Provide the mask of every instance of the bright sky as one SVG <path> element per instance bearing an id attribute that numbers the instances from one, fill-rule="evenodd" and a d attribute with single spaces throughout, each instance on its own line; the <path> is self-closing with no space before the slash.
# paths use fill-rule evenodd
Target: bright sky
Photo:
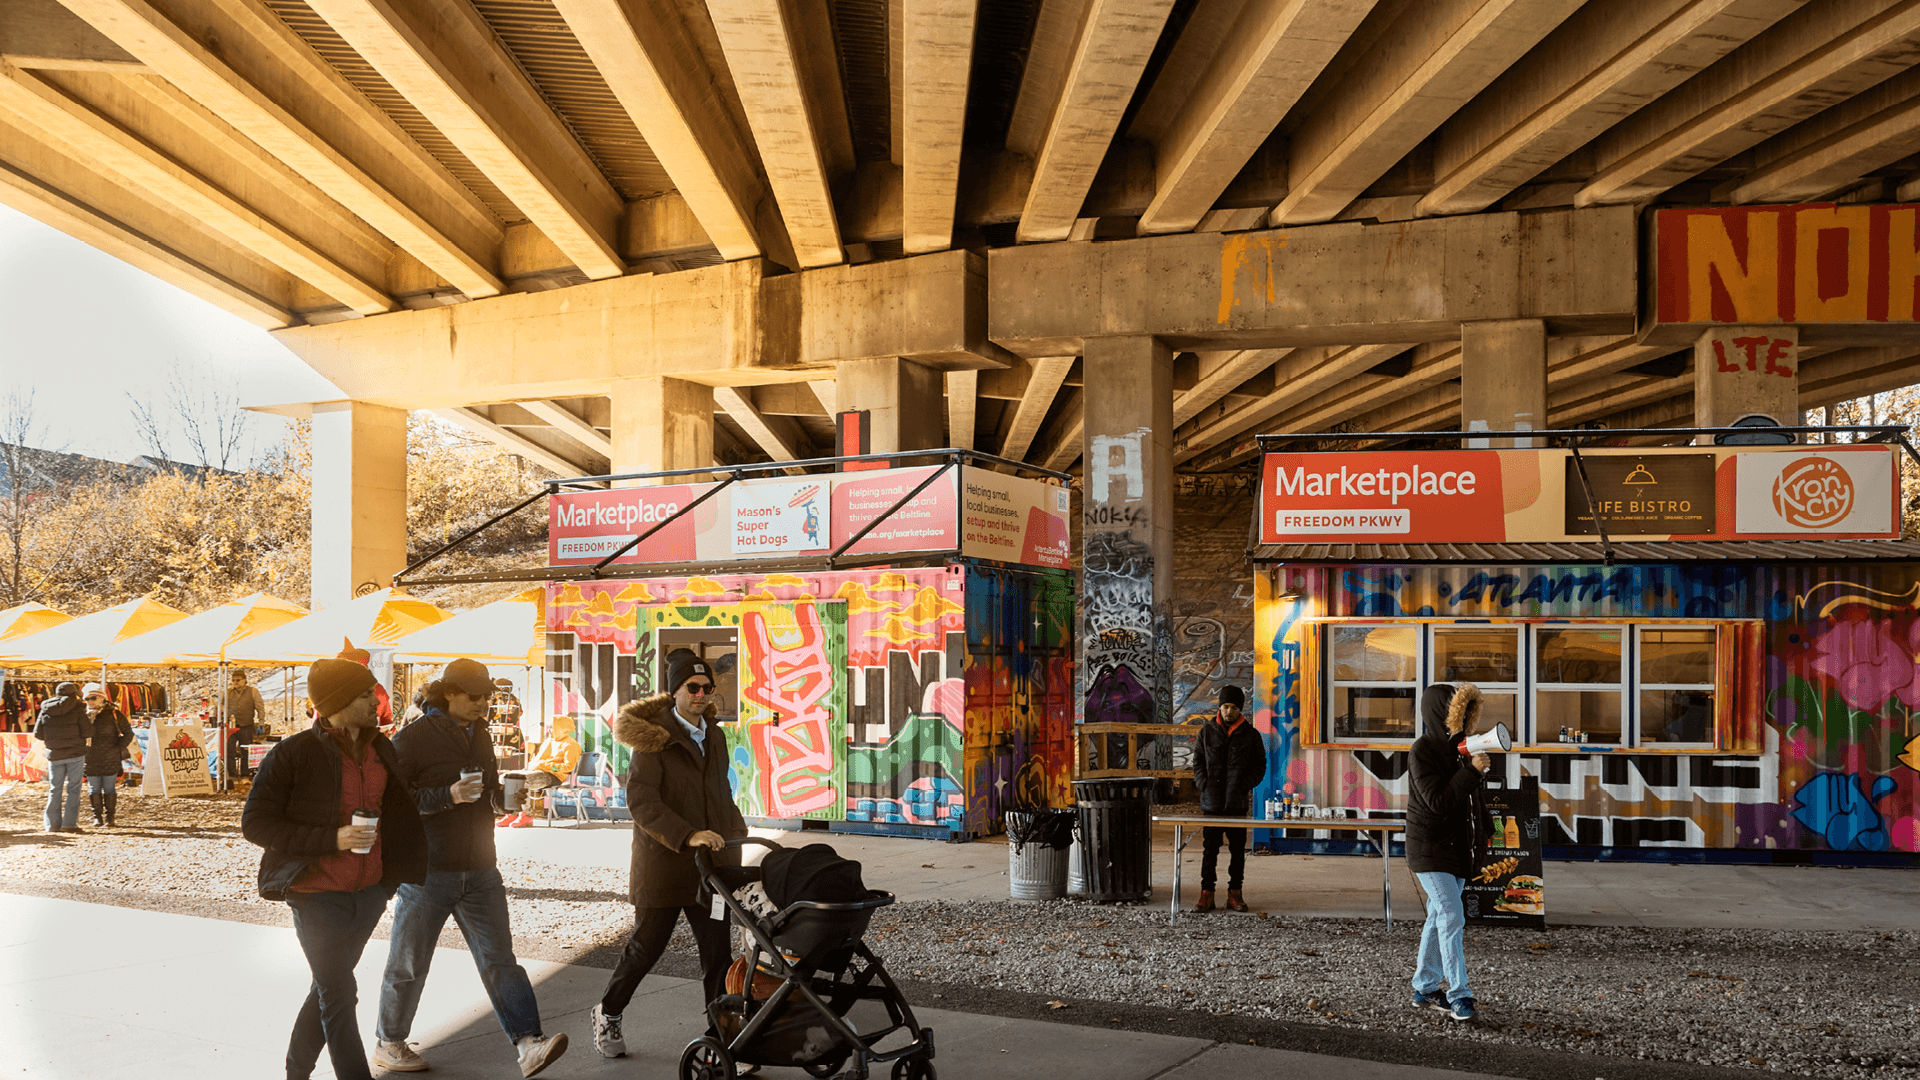
<path id="1" fill-rule="evenodd" d="M 149 450 L 134 424 L 127 395 L 136 393 L 163 405 L 168 374 L 178 365 L 195 365 L 238 391 L 241 401 L 325 400 L 330 386 L 266 333 L 194 296 L 9 207 L 0 204 L 0 377 L 0 396 L 19 388 L 35 391 L 35 412 L 48 418 L 46 443 L 55 448 L 124 462 Z M 271 447 L 282 435 L 286 422 L 271 415 L 251 414 L 255 452 Z"/>

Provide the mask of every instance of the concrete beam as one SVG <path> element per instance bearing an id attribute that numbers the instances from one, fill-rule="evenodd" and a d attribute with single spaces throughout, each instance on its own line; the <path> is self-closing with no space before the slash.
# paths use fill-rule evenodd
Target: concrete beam
<path id="1" fill-rule="evenodd" d="M 127 181 L 197 217 L 257 255 L 285 269 L 361 315 L 387 311 L 396 305 L 381 287 L 307 241 L 270 220 L 202 176 L 190 170 L 38 76 L 9 65 L 0 65 L 0 106 L 72 149 L 76 156 L 125 177 Z"/>
<path id="2" fill-rule="evenodd" d="M 1914 62 L 1912 39 L 1920 30 L 1920 3 L 1842 0 L 1831 3 L 1807 4 L 1665 96 L 1611 128 L 1591 145 L 1597 169 L 1574 199 L 1577 206 L 1643 202 L 1845 98 L 1898 74 Z"/>
<path id="3" fill-rule="evenodd" d="M 953 446 L 972 450 L 976 435 L 979 370 L 946 372 L 945 377 L 949 441 Z"/>
<path id="4" fill-rule="evenodd" d="M 1292 350 L 1279 349 L 1275 350 L 1237 350 L 1200 354 L 1193 386 L 1177 393 L 1173 406 L 1173 417 L 1176 425 L 1184 424 L 1252 379 L 1269 370 Z M 1272 391 L 1270 386 L 1261 396 Z"/>
<path id="5" fill-rule="evenodd" d="M 1029 189 L 1016 236 L 1022 241 L 1061 240 L 1068 237 L 1166 21 L 1174 0 L 1095 0 L 1087 14 L 1046 138 L 1036 157 L 1034 181 Z"/>
<path id="6" fill-rule="evenodd" d="M 404 4 L 391 0 L 309 0 L 309 6 L 466 156 L 592 280 L 625 273 L 617 242 L 622 200 L 474 8 L 463 0 L 424 0 Z"/>
<path id="7" fill-rule="evenodd" d="M 526 410 L 570 438 L 598 454 L 611 459 L 613 452 L 613 443 L 610 435 L 602 432 L 588 421 L 553 401 L 547 400 L 537 400 L 518 403 Z"/>
<path id="8" fill-rule="evenodd" d="M 1034 373 L 1026 395 L 1019 404 L 1004 433 L 998 456 L 1018 461 L 1024 460 L 1075 358 L 1071 356 L 1034 359 L 1033 363 Z"/>
<path id="9" fill-rule="evenodd" d="M 1871 173 L 1920 152 L 1920 69 L 1911 69 L 1826 110 L 1814 123 L 1800 124 L 1753 149 L 1757 167 L 1743 178 L 1717 187 L 1714 195 L 1739 204 L 1814 201 L 1855 184 Z"/>
<path id="10" fill-rule="evenodd" d="M 1275 390 L 1238 408 L 1219 406 L 1217 416 L 1204 410 L 1175 433 L 1171 446 L 1177 464 L 1193 459 L 1234 433 L 1258 426 L 1324 390 L 1350 382 L 1391 357 L 1414 347 L 1410 344 L 1375 344 L 1344 348 L 1304 349 L 1290 351 L 1273 365 Z"/>
<path id="11" fill-rule="evenodd" d="M 814 108 L 808 102 L 803 74 L 804 50 L 793 17 L 798 13 L 778 0 L 708 0 L 707 7 L 756 143 L 769 186 L 777 200 L 801 268 L 834 265 L 844 260 L 822 135 L 816 128 Z"/>
<path id="12" fill-rule="evenodd" d="M 1805 361 L 1800 368 L 1798 381 L 1800 402 L 1802 409 L 1824 407 L 1870 395 L 1904 388 L 1920 383 L 1920 348 L 1910 343 L 1892 346 L 1841 349 L 1827 355 Z"/>
<path id="13" fill-rule="evenodd" d="M 901 358 L 883 357 L 865 360 L 846 361 L 837 365 L 837 401 L 841 412 L 867 412 L 869 450 L 873 453 L 895 453 L 944 447 L 943 385 L 942 372 Z"/>
<path id="14" fill-rule="evenodd" d="M 584 464 L 566 457 L 513 429 L 496 422 L 473 407 L 432 408 L 434 414 L 494 444 L 507 452 L 521 457 L 559 476 L 577 476 L 590 474 L 593 470 Z"/>
<path id="15" fill-rule="evenodd" d="M 614 450 L 610 468 L 615 475 L 699 468 L 713 464 L 718 425 L 715 419 L 715 398 L 711 388 L 675 378 L 651 377 L 619 379 L 608 387 Z M 682 483 L 700 479 L 696 476 L 662 480 L 658 483 Z M 622 481 L 621 486 L 638 486 L 640 481 Z"/>
<path id="16" fill-rule="evenodd" d="M 910 254 L 942 251 L 951 247 L 978 0 L 903 0 L 901 29 L 903 57 L 898 162 L 902 169 L 903 249 Z"/>
<path id="17" fill-rule="evenodd" d="M 1636 324 L 1638 267 L 1636 222 L 1631 208 L 1479 215 L 1381 225 L 1350 223 L 1233 235 L 1187 234 L 1093 244 L 1031 245 L 997 249 L 989 253 L 989 327 L 993 341 L 1022 356 L 1078 355 L 1088 338 L 1152 334 L 1179 350 L 1238 349 L 1452 339 L 1461 322 L 1511 318 L 1543 318 L 1555 334 L 1632 333 Z"/>
<path id="18" fill-rule="evenodd" d="M 774 383 L 754 386 L 750 400 L 756 410 L 767 416 L 826 418 L 831 415 L 824 407 L 812 383 Z"/>
<path id="19" fill-rule="evenodd" d="M 1434 143 L 1434 185 L 1418 202 L 1421 216 L 1481 212 L 1593 139 L 1625 115 L 1658 98 L 1794 10 L 1802 0 L 1643 0 L 1635 3 L 1586 4 L 1437 131 Z"/>
<path id="20" fill-rule="evenodd" d="M 137 71 L 141 68 L 141 61 L 95 29 L 56 0 L 10 0 L 0 21 L 0 59 L 23 67 L 43 69 L 48 66 L 71 68 L 76 65 Z"/>
<path id="21" fill-rule="evenodd" d="M 1201 220 L 1374 6 L 1377 0 L 1288 0 L 1248 4 L 1223 41 L 1223 47 L 1156 141 L 1157 171 L 1155 196 L 1138 223 L 1140 234 L 1188 231 Z"/>
<path id="22" fill-rule="evenodd" d="M 805 456 L 804 440 L 796 425 L 790 418 L 765 415 L 756 409 L 749 395 L 752 391 L 731 387 L 715 387 L 713 391 L 714 403 L 721 409 L 753 439 L 755 443 L 775 461 L 793 461 Z M 787 469 L 788 474 L 804 474 L 804 469 Z"/>
<path id="23" fill-rule="evenodd" d="M 1362 65 L 1349 69 L 1338 86 L 1291 135 L 1290 191 L 1269 217 L 1273 225 L 1329 221 L 1409 153 L 1580 6 L 1580 0 L 1427 0 L 1407 6 Z"/>
<path id="24" fill-rule="evenodd" d="M 1063 404 L 1063 417 L 1054 440 L 1039 458 L 1043 467 L 1064 472 L 1082 457 L 1085 433 L 1084 391 L 1070 389 L 1066 392 L 1069 396 Z"/>
<path id="25" fill-rule="evenodd" d="M 1084 26 L 1094 0 L 1041 0 L 1006 138 L 1006 147 L 1030 159 L 1038 156 L 1053 124 Z"/>
<path id="26" fill-rule="evenodd" d="M 835 416 L 840 411 L 838 407 L 838 385 L 835 379 L 808 381 L 805 385 L 814 395 L 828 417 Z"/>
<path id="27" fill-rule="evenodd" d="M 987 263 L 981 256 L 962 249 L 899 260 L 810 270 L 797 275 L 800 328 L 799 361 L 810 366 L 849 360 L 900 357 L 939 369 L 1006 367 L 1015 359 L 987 339 Z"/>

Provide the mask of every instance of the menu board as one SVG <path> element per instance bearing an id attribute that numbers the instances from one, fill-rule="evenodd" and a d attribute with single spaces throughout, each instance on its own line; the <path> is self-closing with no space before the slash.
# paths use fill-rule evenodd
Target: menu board
<path id="1" fill-rule="evenodd" d="M 1462 891 L 1466 920 L 1469 924 L 1509 926 L 1542 929 L 1546 927 L 1538 782 L 1536 777 L 1522 777 L 1519 787 L 1485 787 L 1484 799 L 1492 818 L 1493 836 Z"/>

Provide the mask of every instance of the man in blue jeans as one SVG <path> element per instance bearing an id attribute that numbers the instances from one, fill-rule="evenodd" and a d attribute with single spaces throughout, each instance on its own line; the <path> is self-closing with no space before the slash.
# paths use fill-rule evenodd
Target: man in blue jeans
<path id="1" fill-rule="evenodd" d="M 422 694 L 423 715 L 394 736 L 401 769 L 427 830 L 429 868 L 424 885 L 400 885 L 379 1009 L 373 1064 L 395 1072 L 424 1071 L 431 1066 L 406 1043 L 441 931 L 450 915 L 459 926 L 503 1030 L 514 1045 L 523 1077 L 534 1077 L 566 1051 L 567 1035 L 543 1036 L 536 999 L 527 974 L 514 955 L 504 883 L 497 866 L 489 791 L 499 791 L 492 743 L 484 721 L 493 687 L 487 667 L 464 657 L 449 664 L 440 679 L 430 682 Z"/>
<path id="2" fill-rule="evenodd" d="M 78 823 L 90 724 L 76 683 L 62 682 L 56 686 L 56 695 L 42 703 L 33 734 L 46 748 L 50 789 L 44 812 L 46 832 L 81 832 Z"/>
<path id="3" fill-rule="evenodd" d="M 1421 700 L 1422 733 L 1411 748 L 1411 783 L 1406 822 L 1406 858 L 1429 901 L 1412 985 L 1414 1006 L 1447 1011 L 1454 1020 L 1465 1022 L 1478 1018 L 1476 1005 L 1468 980 L 1464 956 L 1463 887 L 1492 831 L 1484 801 L 1483 774 L 1491 766 L 1488 754 L 1464 755 L 1460 746 L 1479 716 L 1481 692 L 1471 683 L 1429 685 Z"/>

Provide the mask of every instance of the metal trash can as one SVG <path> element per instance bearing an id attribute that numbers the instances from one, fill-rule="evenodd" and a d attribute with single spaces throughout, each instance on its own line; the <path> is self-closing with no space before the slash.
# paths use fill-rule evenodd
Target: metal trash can
<path id="1" fill-rule="evenodd" d="M 1009 811 L 1006 815 L 1009 856 L 1010 896 L 1014 900 L 1043 901 L 1060 899 L 1066 892 L 1067 858 L 1075 812 L 1068 810 L 1041 809 L 1036 811 Z"/>
<path id="2" fill-rule="evenodd" d="M 1097 902 L 1134 902 L 1147 900 L 1151 893 L 1151 811 L 1154 777 L 1132 777 L 1073 781 L 1078 808 L 1080 840 L 1083 847 L 1086 897 Z"/>

